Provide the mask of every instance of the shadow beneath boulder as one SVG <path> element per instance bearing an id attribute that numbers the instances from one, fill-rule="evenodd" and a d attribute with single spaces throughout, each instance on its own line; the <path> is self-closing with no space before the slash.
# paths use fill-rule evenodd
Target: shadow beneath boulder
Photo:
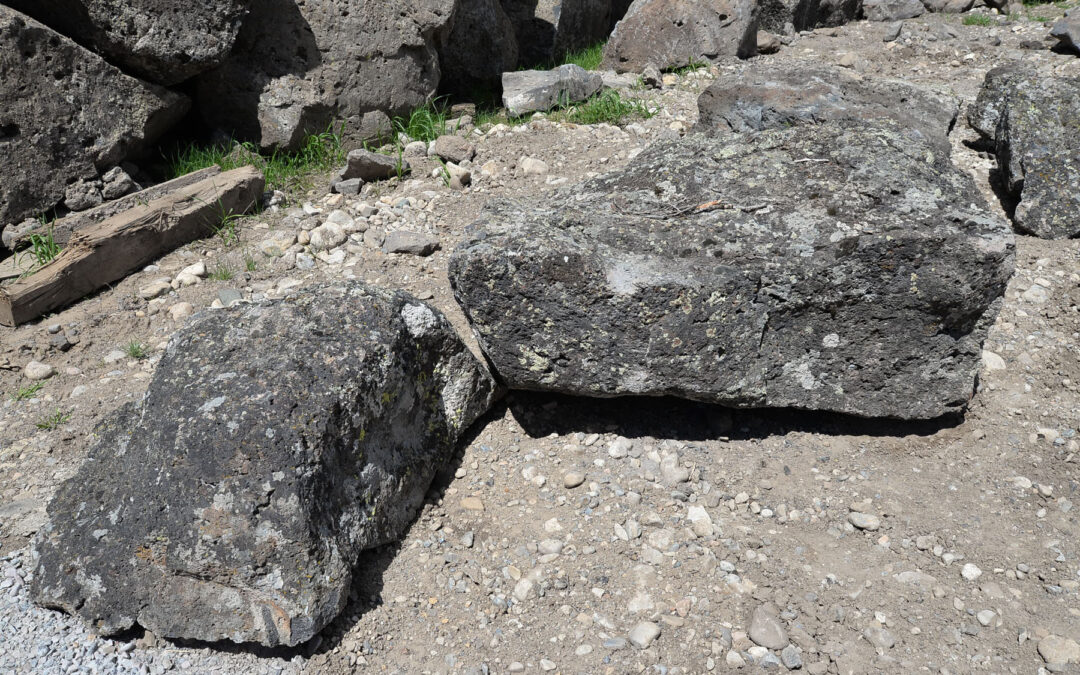
<path id="1" fill-rule="evenodd" d="M 590 433 L 613 433 L 630 438 L 646 437 L 690 441 L 759 439 L 796 432 L 815 433 L 832 436 L 930 436 L 944 429 L 959 425 L 964 419 L 957 414 L 926 421 L 909 421 L 861 418 L 837 413 L 788 409 L 764 409 L 742 410 L 668 397 L 626 397 L 603 399 L 528 392 L 513 392 L 508 401 L 509 408 L 515 419 L 532 438 L 540 438 L 551 434 Z"/>

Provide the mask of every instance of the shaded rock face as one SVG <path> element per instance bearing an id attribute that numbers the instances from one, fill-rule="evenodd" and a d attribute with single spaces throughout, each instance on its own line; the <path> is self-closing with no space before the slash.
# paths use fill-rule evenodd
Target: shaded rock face
<path id="1" fill-rule="evenodd" d="M 4 4 L 29 15 L 104 57 L 129 73 L 165 85 L 174 85 L 220 64 L 230 52 L 250 0 L 197 0 L 180 3 L 173 0 L 37 0 L 5 0 Z"/>
<path id="2" fill-rule="evenodd" d="M 568 52 L 590 47 L 607 39 L 617 21 L 625 15 L 630 4 L 629 0 L 500 0 L 502 6 L 510 20 L 519 46 L 521 64 L 528 66 L 540 66 L 560 57 Z"/>
<path id="3" fill-rule="evenodd" d="M 495 88 L 500 84 L 502 73 L 515 70 L 518 60 L 518 45 L 513 25 L 498 0 L 459 0 L 452 29 L 445 43 L 439 49 L 442 78 L 440 87 L 443 91 L 458 92 L 467 94 L 478 90 Z"/>
<path id="4" fill-rule="evenodd" d="M 1080 54 L 1080 14 L 1074 9 L 1066 12 L 1063 18 L 1059 19 L 1053 26 L 1050 34 L 1059 41 L 1059 44 L 1072 50 Z"/>
<path id="5" fill-rule="evenodd" d="M 840 67 L 807 65 L 778 67 L 766 64 L 749 63 L 739 71 L 722 73 L 698 98 L 699 120 L 695 130 L 717 134 L 736 133 L 839 120 L 859 120 L 868 122 L 884 119 L 896 119 L 904 133 L 916 140 L 933 144 L 946 156 L 950 151 L 948 136 L 958 114 L 959 102 L 954 97 L 900 81 L 879 79 L 865 79 Z"/>
<path id="6" fill-rule="evenodd" d="M 603 88 L 603 79 L 600 74 L 588 71 L 575 64 L 566 64 L 554 69 L 545 71 L 534 70 L 507 72 L 502 75 L 503 105 L 511 115 L 517 116 L 536 111 L 546 111 L 558 105 L 585 100 Z"/>
<path id="7" fill-rule="evenodd" d="M 862 0 L 766 0 L 759 3 L 760 21 L 760 29 L 776 32 L 783 32 L 785 24 L 790 23 L 796 31 L 808 30 L 821 26 L 829 27 L 842 25 L 857 19 L 862 5 Z"/>
<path id="8" fill-rule="evenodd" d="M 988 72 L 975 104 L 969 111 L 969 122 L 993 146 L 1005 188 L 1017 203 L 1013 216 L 1014 225 L 1018 231 L 1045 238 L 1068 238 L 1080 236 L 1080 138 L 1080 78 L 1045 76 L 1019 65 L 997 67 Z"/>
<path id="9" fill-rule="evenodd" d="M 982 344 L 1013 269 L 1013 237 L 1007 225 L 989 212 L 971 179 L 931 146 L 903 134 L 898 124 L 843 121 L 722 138 L 700 134 L 652 146 L 623 170 L 559 192 L 533 205 L 493 202 L 452 256 L 449 271 L 453 289 L 486 355 L 509 387 L 589 396 L 670 395 L 740 407 L 796 407 L 872 417 L 923 419 L 963 410 L 973 392 Z"/>
<path id="10" fill-rule="evenodd" d="M 651 64 L 661 70 L 685 66 L 693 62 L 725 56 L 749 57 L 755 55 L 758 24 L 758 4 L 753 0 L 635 0 L 624 17 L 617 25 L 604 49 L 604 67 L 621 72 L 639 72 Z"/>
<path id="11" fill-rule="evenodd" d="M 346 133 L 361 127 L 363 113 L 378 110 L 394 116 L 420 105 L 436 92 L 440 78 L 438 45 L 446 39 L 455 9 L 455 0 L 415 0 L 404 5 L 383 0 L 328 0 L 300 3 L 295 0 L 267 0 L 254 4 L 241 29 L 231 56 L 222 66 L 197 78 L 201 114 L 208 123 L 238 138 L 257 142 L 264 148 L 296 149 L 307 134 L 324 131 L 333 120 L 344 120 Z"/>
<path id="12" fill-rule="evenodd" d="M 437 469 L 448 461 L 457 438 L 492 403 L 494 384 L 441 314 L 403 292 L 391 292 L 356 284 L 314 286 L 294 300 L 235 307 L 198 316 L 173 337 L 141 404 L 126 404 L 97 428 L 89 457 L 75 477 L 63 484 L 48 508 L 51 522 L 35 542 L 35 600 L 75 614 L 106 636 L 139 624 L 163 637 L 295 645 L 308 640 L 336 616 L 346 603 L 358 553 L 397 538 L 414 516 Z"/>
<path id="13" fill-rule="evenodd" d="M 96 183 L 100 174 L 146 146 L 182 117 L 189 105 L 187 98 L 129 77 L 87 50 L 36 21 L 0 5 L 0 141 L 0 156 L 5 157 L 0 170 L 0 224 L 15 223 L 58 206 L 70 186 L 81 181 Z"/>

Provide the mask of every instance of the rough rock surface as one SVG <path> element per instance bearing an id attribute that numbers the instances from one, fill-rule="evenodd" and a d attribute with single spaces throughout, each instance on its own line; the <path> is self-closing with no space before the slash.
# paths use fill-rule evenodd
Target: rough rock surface
<path id="1" fill-rule="evenodd" d="M 503 201 L 493 203 L 452 256 L 449 271 L 454 290 L 486 354 L 509 387 L 593 396 L 671 395 L 744 407 L 799 407 L 874 417 L 929 418 L 963 410 L 972 393 L 984 340 L 1013 267 L 1013 237 L 1007 225 L 989 212 L 970 178 L 931 146 L 903 134 L 894 123 L 841 122 L 722 138 L 699 134 L 650 147 L 624 170 L 564 190 L 533 206 Z"/>
<path id="2" fill-rule="evenodd" d="M 498 86 L 503 72 L 515 70 L 518 62 L 518 44 L 513 25 L 498 0 L 460 0 L 452 29 L 446 42 L 439 49 L 442 74 L 440 86 L 442 90 L 468 94 L 479 89 Z"/>
<path id="3" fill-rule="evenodd" d="M 503 104 L 511 114 L 517 116 L 536 111 L 544 111 L 561 104 L 584 100 L 596 93 L 603 87 L 603 78 L 599 73 L 588 71 L 575 64 L 566 64 L 551 70 L 529 70 L 504 73 L 502 78 L 503 96 Z"/>
<path id="4" fill-rule="evenodd" d="M 777 67 L 772 65 L 750 62 L 740 71 L 723 73 L 698 98 L 699 118 L 696 130 L 712 133 L 737 133 L 842 119 L 867 121 L 893 119 L 899 121 L 906 134 L 936 144 L 944 154 L 949 152 L 948 134 L 956 119 L 960 103 L 955 97 L 901 81 L 862 77 L 840 67 L 811 65 Z"/>
<path id="5" fill-rule="evenodd" d="M 615 17 L 612 0 L 561 0 L 558 4 L 558 14 L 553 43 L 554 55 L 558 56 L 576 50 L 587 48 L 605 40 L 609 35 L 614 24 L 622 15 Z"/>
<path id="6" fill-rule="evenodd" d="M 164 132 L 188 110 L 187 98 L 129 77 L 97 56 L 41 24 L 10 9 L 0 6 L 0 101 L 0 152 L 5 160 L 0 168 L 0 224 L 15 223 L 53 208 L 63 200 L 69 185 L 78 181 L 96 182 L 100 172 L 116 165 Z"/>
<path id="7" fill-rule="evenodd" d="M 198 0 L 194 2 L 177 2 L 173 0 L 126 0 L 122 2 L 105 0 L 5 0 L 5 4 L 38 20 L 102 56 L 129 73 L 165 85 L 176 84 L 220 64 L 232 48 L 250 0 Z"/>
<path id="8" fill-rule="evenodd" d="M 773 32 L 784 32 L 785 25 L 789 23 L 797 31 L 809 30 L 821 26 L 838 26 L 857 19 L 862 5 L 862 0 L 769 0 L 759 3 L 760 27 Z"/>
<path id="9" fill-rule="evenodd" d="M 1053 25 L 1050 35 L 1058 40 L 1060 44 L 1071 49 L 1076 52 L 1080 52 L 1080 14 L 1074 10 L 1070 10 Z"/>
<path id="10" fill-rule="evenodd" d="M 309 639 L 339 613 L 348 598 L 358 553 L 397 538 L 416 513 L 435 471 L 448 460 L 459 434 L 491 405 L 495 385 L 442 315 L 408 295 L 354 283 L 316 286 L 292 300 L 235 307 L 198 316 L 172 339 L 141 404 L 127 404 L 99 426 L 96 440 L 80 472 L 61 487 L 48 509 L 52 524 L 36 540 L 35 600 L 78 615 L 103 635 L 115 634 L 138 623 L 162 637 L 259 642 L 266 645 L 295 645 Z"/>
<path id="11" fill-rule="evenodd" d="M 604 67 L 621 72 L 640 72 L 649 65 L 664 69 L 686 66 L 693 62 L 725 56 L 749 57 L 755 55 L 758 24 L 758 4 L 752 0 L 635 0 L 624 17 L 618 24 L 604 48 Z"/>
<path id="12" fill-rule="evenodd" d="M 969 109 L 969 120 L 972 126 L 993 145 L 1006 190 L 1017 203 L 1013 215 L 1014 224 L 1018 231 L 1046 238 L 1068 238 L 1080 236 L 1080 148 L 1080 78 L 1040 75 L 1019 64 L 997 67 L 988 72 L 975 104 Z"/>
<path id="13" fill-rule="evenodd" d="M 917 17 L 925 13 L 926 8 L 920 0 L 863 0 L 863 15 L 868 21 L 883 22 L 889 22 Z"/>
<path id="14" fill-rule="evenodd" d="M 269 0 L 254 4 L 242 27 L 230 58 L 220 67 L 197 78 L 201 114 L 208 123 L 237 138 L 258 142 L 264 148 L 296 149 L 306 134 L 324 131 L 332 120 L 344 120 L 347 135 L 360 128 L 363 113 L 379 110 L 395 116 L 421 104 L 436 93 L 440 77 L 438 46 L 446 37 L 454 12 L 455 0 L 418 0 L 404 4 L 373 0 L 330 0 L 302 3 L 291 0 Z"/>

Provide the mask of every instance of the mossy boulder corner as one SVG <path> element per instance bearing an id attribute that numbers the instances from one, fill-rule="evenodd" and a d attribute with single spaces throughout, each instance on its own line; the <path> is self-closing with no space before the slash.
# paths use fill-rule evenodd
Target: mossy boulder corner
<path id="1" fill-rule="evenodd" d="M 984 339 L 995 318 L 1014 263 L 1014 238 L 1008 224 L 990 212 L 970 177 L 937 151 L 938 143 L 906 134 L 900 122 L 842 121 L 721 138 L 702 133 L 651 146 L 623 170 L 530 202 L 493 201 L 450 260 L 451 284 L 487 357 L 509 387 L 589 396 L 670 395 L 740 407 L 791 407 L 873 417 L 925 419 L 962 411 L 973 394 Z"/>
<path id="2" fill-rule="evenodd" d="M 141 403 L 126 405 L 98 426 L 88 459 L 74 477 L 63 484 L 48 508 L 51 523 L 35 541 L 34 597 L 40 604 L 77 614 L 101 634 L 112 635 L 138 624 L 163 637 L 295 645 L 308 640 L 337 616 L 347 601 L 359 552 L 398 538 L 415 515 L 437 470 L 448 462 L 461 432 L 488 410 L 497 393 L 494 382 L 439 312 L 406 294 L 353 283 L 311 287 L 294 299 L 240 306 L 198 316 L 173 337 Z"/>

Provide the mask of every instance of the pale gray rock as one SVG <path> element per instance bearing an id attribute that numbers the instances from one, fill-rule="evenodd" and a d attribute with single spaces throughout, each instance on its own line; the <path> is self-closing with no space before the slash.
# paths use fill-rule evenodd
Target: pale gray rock
<path id="1" fill-rule="evenodd" d="M 771 650 L 782 650 L 790 644 L 787 633 L 779 619 L 770 612 L 763 606 L 758 606 L 753 611 L 747 632 L 748 637 L 756 644 Z"/>
<path id="2" fill-rule="evenodd" d="M 531 112 L 548 110 L 557 106 L 585 100 L 600 90 L 603 85 L 603 79 L 599 73 L 587 71 L 575 64 L 567 64 L 551 70 L 529 70 L 504 73 L 502 77 L 503 95 L 503 104 L 511 115 L 518 116 Z"/>
<path id="3" fill-rule="evenodd" d="M 406 160 L 375 152 L 364 149 L 356 149 L 348 153 L 346 157 L 346 166 L 338 175 L 336 182 L 359 179 L 365 182 L 369 182 L 386 179 L 398 174 L 399 168 L 404 172 L 409 168 Z"/>
<path id="4" fill-rule="evenodd" d="M 197 315 L 170 340 L 142 401 L 125 405 L 99 425 L 87 459 L 73 478 L 62 485 L 47 509 L 52 523 L 35 540 L 34 599 L 40 604 L 76 614 L 101 635 L 113 635 L 139 624 L 159 637 L 296 645 L 310 639 L 339 613 L 348 599 L 360 551 L 397 539 L 415 516 L 435 472 L 450 461 L 457 438 L 493 402 L 494 383 L 440 313 L 406 294 L 353 283 L 313 286 L 287 300 L 241 305 Z"/>
<path id="5" fill-rule="evenodd" d="M 390 253 L 408 254 L 420 256 L 429 256 L 440 247 L 440 243 L 437 238 L 427 234 L 403 230 L 395 230 L 387 233 L 382 245 L 383 252 Z"/>
<path id="6" fill-rule="evenodd" d="M 149 145 L 184 115 L 189 104 L 186 98 L 127 76 L 97 56 L 32 19 L 0 5 L 0 101 L 0 146 L 4 159 L 0 172 L 0 224 L 16 223 L 56 207 L 63 201 L 68 186 L 79 181 L 96 182 L 100 174 Z"/>
<path id="7" fill-rule="evenodd" d="M 926 12 L 926 8 L 920 0 L 863 0 L 862 7 L 864 16 L 868 21 L 885 22 L 890 22 L 918 17 Z"/>
<path id="8" fill-rule="evenodd" d="M 451 257 L 448 276 L 483 351 L 510 387 L 587 396 L 670 395 L 741 407 L 794 407 L 842 412 L 861 416 L 922 419 L 963 411 L 972 395 L 986 333 L 995 318 L 1014 263 L 1013 234 L 988 208 L 970 177 L 927 142 L 907 135 L 900 125 L 885 119 L 875 124 L 842 121 L 719 138 L 700 133 L 653 145 L 621 170 L 531 201 L 492 201 Z"/>
<path id="9" fill-rule="evenodd" d="M 694 62 L 725 57 L 748 58 L 756 53 L 758 22 L 758 3 L 753 0 L 634 0 L 626 15 L 618 24 L 604 48 L 603 67 L 620 72 L 641 72 L 648 64 L 663 69 L 686 66 Z M 674 22 L 671 17 L 680 17 Z"/>

